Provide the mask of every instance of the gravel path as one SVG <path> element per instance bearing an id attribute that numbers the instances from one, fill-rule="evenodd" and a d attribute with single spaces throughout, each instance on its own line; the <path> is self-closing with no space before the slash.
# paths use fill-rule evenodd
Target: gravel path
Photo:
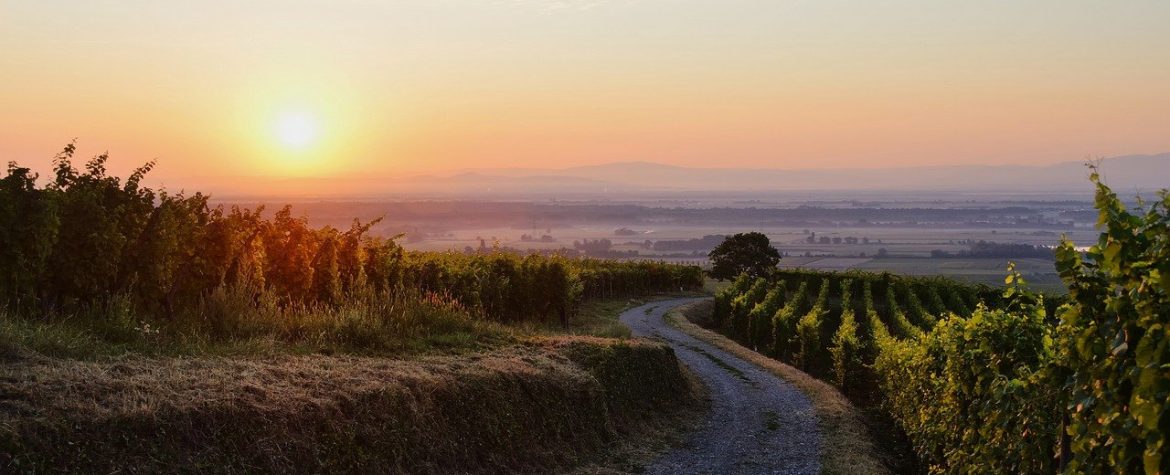
<path id="1" fill-rule="evenodd" d="M 709 388 L 712 401 L 711 411 L 700 428 L 683 446 L 661 456 L 648 466 L 645 473 L 658 474 L 819 474 L 820 436 L 813 407 L 805 395 L 789 384 L 763 369 L 707 343 L 692 337 L 665 322 L 663 316 L 669 309 L 699 299 L 675 299 L 649 303 L 626 311 L 619 318 L 635 335 L 659 340 L 673 347 L 677 355 Z"/>

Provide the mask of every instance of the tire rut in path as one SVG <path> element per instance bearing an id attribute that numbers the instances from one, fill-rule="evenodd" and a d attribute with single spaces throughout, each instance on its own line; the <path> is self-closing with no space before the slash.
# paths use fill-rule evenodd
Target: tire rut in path
<path id="1" fill-rule="evenodd" d="M 702 299 L 691 298 L 652 302 L 623 312 L 619 318 L 636 335 L 661 341 L 672 347 L 680 360 L 689 367 L 708 388 L 712 399 L 711 410 L 700 427 L 682 446 L 660 456 L 647 467 L 645 473 L 654 474 L 816 474 L 820 472 L 820 435 L 813 406 L 806 396 L 790 384 L 769 372 L 671 326 L 664 321 L 665 313 L 677 306 Z"/>

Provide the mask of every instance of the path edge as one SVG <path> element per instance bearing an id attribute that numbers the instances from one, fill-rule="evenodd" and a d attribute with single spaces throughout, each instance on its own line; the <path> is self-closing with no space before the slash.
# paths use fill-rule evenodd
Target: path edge
<path id="1" fill-rule="evenodd" d="M 668 310 L 664 315 L 666 322 L 691 336 L 706 342 L 760 367 L 791 384 L 804 393 L 813 405 L 822 438 L 821 467 L 824 474 L 886 475 L 891 473 L 884 464 L 864 422 L 860 411 L 836 388 L 791 366 L 753 351 L 724 336 L 696 325 L 686 318 L 687 312 L 695 311 L 697 307 L 712 300 L 704 299 L 680 305 Z"/>

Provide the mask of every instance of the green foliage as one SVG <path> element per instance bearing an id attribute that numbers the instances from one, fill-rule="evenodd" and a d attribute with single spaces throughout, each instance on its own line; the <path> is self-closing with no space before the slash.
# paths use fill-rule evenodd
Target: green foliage
<path id="1" fill-rule="evenodd" d="M 1140 215 L 1133 214 L 1093 174 L 1104 233 L 1085 259 L 1067 240 L 1057 251 L 1057 268 L 1070 290 L 1071 301 L 1060 309 L 1059 327 L 1046 318 L 1048 301 L 1025 290 L 1021 276 L 1010 266 L 1002 299 L 982 294 L 980 298 L 1003 306 L 999 311 L 980 305 L 971 317 L 948 316 L 917 342 L 888 340 L 879 346 L 875 366 L 889 410 L 909 434 L 922 459 L 937 472 L 1043 473 L 1052 471 L 1061 447 L 1068 448 L 1069 464 L 1062 469 L 1071 473 L 1165 473 L 1170 467 L 1164 454 L 1170 429 L 1170 350 L 1165 328 L 1170 310 L 1164 276 L 1169 271 L 1170 203 L 1166 193 Z M 961 311 L 976 295 L 964 288 L 930 287 L 930 293 L 945 295 L 950 309 Z M 1061 415 L 1068 414 L 1067 432 L 1061 433 Z"/>
<path id="2" fill-rule="evenodd" d="M 580 259 L 556 258 L 568 269 L 571 279 L 580 283 L 580 298 L 587 299 L 637 296 L 658 292 L 685 291 L 694 291 L 702 288 L 704 275 L 698 266 L 688 266 L 649 261 L 615 261 L 584 258 Z"/>
<path id="3" fill-rule="evenodd" d="M 919 336 L 922 331 L 911 323 L 902 310 L 897 300 L 896 289 L 893 284 L 886 284 L 886 296 L 885 300 L 890 317 L 889 322 L 894 334 L 901 338 L 910 338 Z"/>
<path id="4" fill-rule="evenodd" d="M 845 392 L 850 389 L 850 385 L 857 379 L 862 366 L 861 353 L 861 341 L 858 335 L 858 327 L 853 310 L 851 306 L 853 281 L 845 278 L 841 283 L 841 290 L 842 312 L 841 321 L 832 338 L 832 345 L 829 350 L 832 356 L 834 383 Z"/>
<path id="5" fill-rule="evenodd" d="M 832 286 L 829 279 L 824 279 L 812 308 L 797 322 L 796 331 L 799 350 L 796 355 L 796 364 L 806 372 L 811 370 L 822 352 L 820 336 L 822 321 L 826 312 L 825 306 L 828 295 Z"/>
<path id="6" fill-rule="evenodd" d="M 39 283 L 38 278 L 43 272 L 50 256 L 60 225 L 54 202 L 45 198 L 49 191 L 36 188 L 37 175 L 27 168 L 20 168 L 14 163 L 9 163 L 7 174 L 0 182 L 0 264 L 0 299 L 15 301 L 18 305 L 28 303 L 21 301 L 35 294 Z M 71 144 L 64 153 L 71 154 L 73 149 Z"/>
<path id="7" fill-rule="evenodd" d="M 869 331 L 868 340 L 873 351 L 876 354 L 880 353 L 882 349 L 892 343 L 893 337 L 879 315 L 874 302 L 871 282 L 867 281 L 864 285 L 863 290 L 863 298 L 865 307 L 867 326 Z"/>
<path id="8" fill-rule="evenodd" d="M 815 331 L 829 281 L 839 282 L 843 310 L 840 323 L 832 337 L 833 379 L 843 389 L 858 379 L 854 349 L 860 347 L 860 368 L 872 367 L 883 406 L 906 432 L 925 467 L 935 473 L 1170 473 L 1170 387 L 1170 192 L 1162 191 L 1154 203 L 1140 202 L 1136 211 L 1127 207 L 1093 172 L 1102 233 L 1097 244 L 1082 254 L 1067 240 L 1056 250 L 1056 267 L 1071 293 L 1065 303 L 1028 292 L 1021 275 L 1009 264 L 1005 290 L 997 294 L 987 287 L 966 285 L 940 278 L 915 278 L 859 273 L 838 274 L 798 270 L 776 271 L 776 277 L 801 287 L 773 319 L 773 355 L 808 369 L 819 344 Z M 824 280 L 814 308 L 794 323 L 792 316 L 808 285 Z M 849 279 L 861 282 L 864 317 L 849 310 L 852 288 Z M 1048 317 L 1058 307 L 1059 322 Z"/>
<path id="9" fill-rule="evenodd" d="M 939 292 L 938 287 L 929 285 L 923 285 L 919 288 L 925 293 L 930 313 L 936 317 L 941 318 L 946 315 L 949 311 Z"/>
<path id="10" fill-rule="evenodd" d="M 708 275 L 719 280 L 729 280 L 735 278 L 741 274 L 746 273 L 754 277 L 761 277 L 766 276 L 776 269 L 781 257 L 779 251 L 772 246 L 766 235 L 758 232 L 736 234 L 728 237 L 708 254 L 713 265 Z"/>
<path id="11" fill-rule="evenodd" d="M 740 274 L 731 285 L 716 294 L 714 298 L 713 323 L 716 328 L 722 328 L 725 322 L 730 319 L 732 308 L 731 301 L 740 294 L 746 291 L 754 280 L 748 274 Z"/>
<path id="12" fill-rule="evenodd" d="M 947 309 L 951 312 L 958 315 L 967 315 L 971 314 L 971 311 L 962 297 L 962 293 L 955 288 L 950 286 L 938 289 L 940 293 L 945 299 Z"/>
<path id="13" fill-rule="evenodd" d="M 900 293 L 905 296 L 905 302 L 907 307 L 907 311 L 912 322 L 921 329 L 928 330 L 934 325 L 937 319 L 926 310 L 914 289 L 910 284 L 901 281 L 898 286 Z"/>
<path id="14" fill-rule="evenodd" d="M 622 262 L 493 252 L 484 254 L 408 253 L 392 239 L 370 236 L 371 222 L 354 221 L 350 229 L 313 228 L 287 206 L 266 218 L 262 211 L 209 206 L 207 195 L 172 194 L 141 186 L 154 164 L 148 162 L 124 180 L 106 174 L 107 155 L 92 158 L 79 170 L 72 163 L 75 147 L 71 143 L 55 158 L 53 178 L 41 188 L 31 171 L 11 163 L 0 185 L 0 306 L 29 318 L 47 320 L 73 314 L 89 320 L 114 319 L 113 315 L 141 315 L 110 327 L 124 329 L 145 320 L 156 328 L 181 324 L 214 332 L 243 331 L 245 319 L 283 319 L 294 325 L 307 321 L 289 315 L 301 312 L 309 319 L 322 314 L 351 326 L 325 326 L 341 332 L 376 321 L 379 302 L 402 306 L 408 300 L 495 322 L 540 321 L 564 316 L 582 299 L 617 297 L 700 288 L 704 278 L 699 267 L 650 262 Z M 103 312 L 114 301 L 127 312 Z M 315 332 L 309 324 L 292 333 Z M 371 313 L 365 318 L 353 312 Z"/>
<path id="15" fill-rule="evenodd" d="M 761 303 L 767 295 L 770 285 L 767 279 L 761 278 L 756 278 L 748 290 L 733 299 L 731 305 L 732 309 L 730 323 L 728 330 L 736 339 L 746 340 L 748 336 L 749 314 L 755 308 L 757 304 Z"/>
<path id="16" fill-rule="evenodd" d="M 772 334 L 772 320 L 774 315 L 784 306 L 786 290 L 783 281 L 773 283 L 762 301 L 752 308 L 748 315 L 748 322 L 747 343 L 753 348 L 758 349 L 762 348 L 766 349 L 770 346 Z"/>
<path id="17" fill-rule="evenodd" d="M 1072 459 L 1068 471 L 1078 473 L 1124 472 L 1129 473 L 1170 473 L 1170 407 L 1170 339 L 1167 328 L 1170 323 L 1170 195 L 1163 189 L 1154 203 L 1142 203 L 1142 208 L 1133 213 L 1101 182 L 1095 169 L 1090 177 L 1096 186 L 1096 206 L 1099 211 L 1098 225 L 1104 228 L 1099 240 L 1086 254 L 1087 260 L 1066 240 L 1057 250 L 1057 269 L 1070 291 L 1071 302 L 1060 310 L 1061 358 L 1071 373 L 1069 381 L 1069 427 Z"/>
<path id="18" fill-rule="evenodd" d="M 787 361 L 791 361 L 795 350 L 796 326 L 798 318 L 798 310 L 807 297 L 808 281 L 801 281 L 786 305 L 774 314 L 772 320 L 772 356 Z"/>
<path id="19" fill-rule="evenodd" d="M 312 228 L 286 206 L 267 219 L 263 211 L 209 206 L 207 195 L 170 194 L 140 186 L 153 163 L 142 166 L 124 180 L 106 175 L 104 154 L 75 169 L 72 143 L 55 159 L 52 179 L 42 188 L 30 170 L 11 163 L 0 185 L 0 359 L 28 349 L 67 356 L 83 354 L 99 340 L 125 350 L 143 350 L 163 339 L 194 347 L 222 337 L 251 342 L 295 342 L 313 350 L 393 348 L 435 335 L 459 335 L 481 322 L 544 322 L 585 300 L 701 288 L 703 275 L 697 267 L 650 262 L 619 262 L 494 252 L 480 254 L 407 252 L 392 239 L 368 235 L 373 222 L 354 222 L 350 229 Z M 930 471 L 956 473 L 1040 473 L 1053 471 L 1058 448 L 1068 448 L 1071 473 L 1170 473 L 1170 405 L 1170 194 L 1133 212 L 1093 173 L 1102 232 L 1099 242 L 1083 255 L 1067 240 L 1057 250 L 1057 270 L 1070 289 L 1070 301 L 1059 308 L 1059 323 L 1047 317 L 1054 301 L 1027 292 L 1020 274 L 1010 267 L 1003 295 L 945 279 L 773 269 L 779 256 L 762 235 L 736 235 L 716 257 L 720 278 L 740 277 L 715 298 L 715 323 L 734 337 L 821 376 L 830 374 L 839 388 L 858 388 L 871 367 L 886 408 L 907 434 Z M 840 323 L 831 327 L 831 302 L 840 301 Z M 856 285 L 862 289 L 861 307 L 853 305 Z M 1066 442 L 1061 439 L 1061 419 L 1067 417 Z"/>
<path id="20" fill-rule="evenodd" d="M 886 407 L 908 434 L 921 460 L 935 473 L 1047 473 L 1052 471 L 1053 455 L 1058 442 L 1060 397 L 1058 384 L 1052 380 L 1050 366 L 1053 354 L 1052 327 L 1046 324 L 1042 306 L 1031 306 L 1014 311 L 991 310 L 981 306 L 968 319 L 954 316 L 942 320 L 919 340 L 883 340 L 874 364 Z"/>
<path id="21" fill-rule="evenodd" d="M 851 317 L 853 329 L 846 325 L 845 333 L 853 332 L 856 338 L 856 350 L 862 367 L 872 361 L 876 345 L 873 340 L 875 330 L 889 338 L 917 337 L 926 325 L 936 320 L 924 308 L 912 289 L 927 295 L 936 294 L 935 289 L 957 289 L 973 295 L 986 290 L 942 278 L 922 278 L 858 272 L 839 273 L 797 269 L 776 270 L 771 276 L 783 284 L 776 284 L 767 291 L 745 273 L 715 297 L 714 318 L 731 337 L 784 361 L 807 369 L 811 363 L 816 369 L 837 374 L 830 359 L 839 328 L 847 317 Z M 869 289 L 869 299 L 856 299 L 852 288 Z M 854 300 L 869 305 L 869 310 L 854 309 Z M 764 313 L 779 304 L 767 322 L 763 321 Z M 908 315 L 898 300 L 903 298 L 911 309 Z M 825 292 L 818 311 L 814 313 L 814 307 L 821 296 Z M 787 296 L 778 287 L 790 289 Z M 875 299 L 873 288 L 881 289 Z M 748 305 L 748 301 L 767 305 Z M 806 353 L 811 359 L 801 358 Z"/>

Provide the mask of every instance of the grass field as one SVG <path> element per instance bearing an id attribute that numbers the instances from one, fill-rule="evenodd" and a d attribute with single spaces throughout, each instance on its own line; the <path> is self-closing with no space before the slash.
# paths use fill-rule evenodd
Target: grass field
<path id="1" fill-rule="evenodd" d="M 801 268 L 830 271 L 852 270 L 861 270 L 919 276 L 942 276 L 972 283 L 980 283 L 992 286 L 1002 286 L 1009 259 L 989 258 L 935 258 L 923 257 L 857 258 L 825 257 L 786 257 L 780 263 L 781 268 Z M 1016 264 L 1016 270 L 1026 278 L 1030 286 L 1038 291 L 1064 293 L 1066 290 L 1055 270 L 1053 261 L 1044 259 L 1024 258 L 1010 260 Z"/>
<path id="2" fill-rule="evenodd" d="M 886 271 L 900 274 L 924 276 L 937 275 L 974 283 L 981 283 L 993 286 L 1003 285 L 1008 259 L 986 258 L 948 258 L 944 259 L 918 258 L 888 258 L 871 260 L 859 265 L 858 269 L 873 271 Z M 1022 274 L 1033 289 L 1042 291 L 1064 293 L 1066 289 L 1055 270 L 1053 260 L 1025 258 L 1010 260 L 1016 264 L 1016 270 Z"/>

